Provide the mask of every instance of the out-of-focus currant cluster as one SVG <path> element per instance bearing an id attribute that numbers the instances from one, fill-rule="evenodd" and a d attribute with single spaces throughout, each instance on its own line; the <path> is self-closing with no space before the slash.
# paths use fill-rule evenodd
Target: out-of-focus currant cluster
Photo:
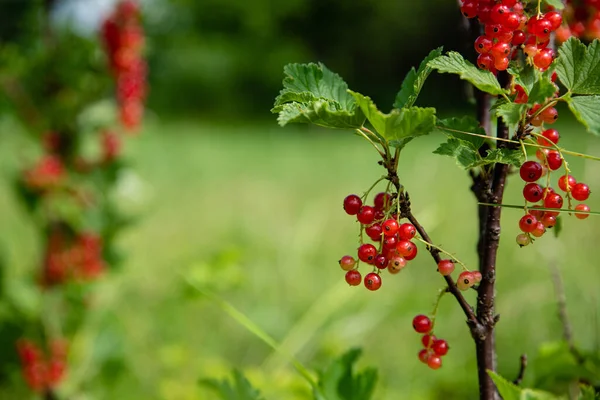
<path id="1" fill-rule="evenodd" d="M 16 348 L 20 359 L 23 377 L 30 389 L 37 392 L 41 392 L 49 390 L 58 385 L 64 378 L 66 373 L 67 347 L 67 342 L 62 339 L 55 339 L 50 341 L 48 352 L 44 352 L 34 341 L 27 339 L 22 339 L 17 342 Z"/>
<path id="2" fill-rule="evenodd" d="M 563 11 L 564 23 L 556 32 L 556 37 L 558 41 L 563 42 L 572 36 L 589 40 L 600 39 L 600 0 L 567 0 L 565 8 Z"/>
<path id="3" fill-rule="evenodd" d="M 515 0 L 462 0 L 461 11 L 466 18 L 478 18 L 484 29 L 484 34 L 478 37 L 475 42 L 475 49 L 479 54 L 477 61 L 479 68 L 489 70 L 493 72 L 507 70 L 510 61 L 518 56 L 518 50 L 522 49 L 529 61 L 539 69 L 544 70 L 550 66 L 554 57 L 554 51 L 548 47 L 551 33 L 557 30 L 562 25 L 562 16 L 560 12 L 552 10 L 546 13 L 537 14 L 537 10 L 527 10 L 522 2 Z"/>
<path id="4" fill-rule="evenodd" d="M 126 128 L 133 129 L 139 126 L 143 115 L 144 105 L 147 90 L 146 83 L 146 64 L 143 57 L 144 35 L 139 6 L 135 0 L 122 0 L 117 6 L 115 10 L 104 22 L 102 29 L 102 35 L 113 73 L 115 77 L 117 88 L 117 99 L 119 104 L 121 121 Z"/>

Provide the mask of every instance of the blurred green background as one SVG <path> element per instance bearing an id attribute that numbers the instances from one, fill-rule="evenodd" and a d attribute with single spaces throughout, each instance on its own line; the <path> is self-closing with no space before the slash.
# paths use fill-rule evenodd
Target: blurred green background
<path id="1" fill-rule="evenodd" d="M 349 132 L 333 132 L 303 126 L 279 128 L 269 110 L 281 84 L 283 64 L 320 60 L 344 77 L 351 88 L 373 97 L 384 110 L 390 105 L 406 72 L 434 47 L 461 49 L 464 41 L 459 14 L 453 1 L 402 2 L 382 1 L 326 1 L 158 0 L 145 2 L 151 92 L 147 122 L 141 135 L 128 142 L 127 156 L 133 168 L 123 178 L 119 190 L 124 206 L 140 219 L 120 237 L 126 260 L 122 269 L 99 282 L 88 322 L 74 342 L 68 385 L 82 385 L 92 399 L 212 399 L 213 394 L 197 384 L 199 377 L 226 377 L 232 368 L 241 368 L 267 399 L 308 399 L 308 387 L 288 362 L 224 313 L 215 302 L 189 289 L 181 275 L 189 275 L 243 312 L 310 368 L 320 368 L 352 346 L 366 350 L 360 364 L 378 367 L 381 376 L 375 399 L 476 399 L 474 348 L 460 309 L 451 297 L 443 299 L 435 333 L 449 341 L 451 349 L 441 370 L 429 371 L 416 357 L 421 342 L 410 326 L 413 315 L 429 312 L 443 283 L 422 246 L 420 255 L 399 276 L 385 276 L 381 291 L 374 293 L 346 286 L 336 260 L 356 251 L 358 226 L 340 207 L 346 194 L 364 192 L 382 173 L 371 147 Z M 522 250 L 514 243 L 520 211 L 504 210 L 502 243 L 498 263 L 498 312 L 501 317 L 497 332 L 499 372 L 509 378 L 516 376 L 522 352 L 531 356 L 526 384 L 540 383 L 545 364 L 535 356 L 563 336 L 549 267 L 556 264 L 563 276 L 569 311 L 577 343 L 585 350 L 598 350 L 599 224 L 594 216 L 584 221 L 566 217 L 560 239 L 549 235 Z M 398 171 L 411 196 L 414 211 L 435 241 L 470 265 L 476 265 L 476 210 L 468 176 L 449 159 L 431 154 L 444 137 L 438 133 L 414 141 L 403 153 Z M 40 256 L 39 239 L 29 216 L 12 191 L 12 182 L 31 143 L 7 107 L 0 117 L 0 242 L 7 259 L 5 279 L 9 282 L 28 279 Z M 450 76 L 432 76 L 418 104 L 438 106 L 441 116 L 471 114 L 464 87 Z M 39 17 L 28 2 L 0 2 L 0 30 L 3 42 L 17 41 L 37 31 Z M 600 155 L 600 142 L 569 118 L 567 109 L 560 109 L 561 145 L 574 151 Z M 106 1 L 70 0 L 57 7 L 56 22 L 74 24 L 88 14 L 80 11 L 82 1 L 101 10 Z M 600 185 L 598 165 L 575 157 L 569 161 L 575 176 L 594 188 Z M 508 184 L 506 202 L 520 205 L 522 184 L 515 176 Z M 0 387 L 0 399 L 11 399 L 11 392 Z M 588 203 L 595 211 L 600 202 L 594 194 Z M 474 293 L 466 294 L 474 304 Z"/>

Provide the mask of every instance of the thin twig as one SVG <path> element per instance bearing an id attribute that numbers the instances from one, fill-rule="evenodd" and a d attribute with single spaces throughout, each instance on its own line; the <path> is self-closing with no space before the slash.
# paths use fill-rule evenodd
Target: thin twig
<path id="1" fill-rule="evenodd" d="M 523 380 L 525 371 L 527 366 L 527 355 L 523 353 L 520 357 L 520 367 L 518 375 L 514 381 L 513 379 L 513 383 L 516 385 L 520 385 Z"/>

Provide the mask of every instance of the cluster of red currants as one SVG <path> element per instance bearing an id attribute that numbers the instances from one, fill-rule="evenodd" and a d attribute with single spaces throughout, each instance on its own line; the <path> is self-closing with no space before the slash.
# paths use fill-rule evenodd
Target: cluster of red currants
<path id="1" fill-rule="evenodd" d="M 433 334 L 433 324 L 430 318 L 424 315 L 416 315 L 413 320 L 413 328 L 418 333 L 423 334 L 421 341 L 424 348 L 417 354 L 420 360 L 434 370 L 439 369 L 442 365 L 442 357 L 448 353 L 449 347 L 446 340 L 436 338 Z"/>
<path id="2" fill-rule="evenodd" d="M 556 223 L 559 212 L 538 210 L 537 208 L 559 209 L 563 208 L 564 200 L 563 196 L 550 186 L 550 172 L 557 170 L 564 164 L 563 156 L 559 150 L 552 150 L 541 147 L 536 153 L 537 161 L 527 161 L 520 167 L 520 176 L 526 183 L 523 189 L 523 196 L 528 203 L 540 203 L 529 208 L 525 215 L 520 219 L 519 224 L 522 233 L 517 236 L 517 243 L 522 246 L 528 245 L 533 241 L 533 237 L 541 237 L 545 232 L 547 228 L 552 228 Z M 575 211 L 575 216 L 579 219 L 588 218 L 590 209 L 586 204 L 581 203 L 572 208 L 572 200 L 581 201 L 587 200 L 590 194 L 589 186 L 582 182 L 578 182 L 566 167 L 566 174 L 559 177 L 557 183 L 560 190 L 565 193 L 568 204 L 568 209 Z M 537 140 L 538 144 L 545 146 L 558 143 L 560 137 L 558 131 L 554 129 L 547 129 L 541 133 Z M 546 181 L 543 186 L 536 181 L 546 175 Z"/>
<path id="3" fill-rule="evenodd" d="M 81 233 L 74 238 L 70 238 L 68 234 L 57 228 L 50 233 L 46 247 L 43 268 L 42 283 L 49 286 L 64 283 L 70 280 L 91 280 L 98 277 L 105 269 L 105 263 L 102 256 L 102 240 L 98 235 L 90 233 Z"/>
<path id="4" fill-rule="evenodd" d="M 26 339 L 22 339 L 17 342 L 17 350 L 21 363 L 23 376 L 28 386 L 33 390 L 38 392 L 42 392 L 55 387 L 64 379 L 66 371 L 67 343 L 61 339 L 57 339 L 50 341 L 49 348 L 49 353 L 47 356 L 37 344 L 30 340 Z"/>
<path id="5" fill-rule="evenodd" d="M 477 61 L 479 67 L 493 72 L 507 70 L 510 60 L 517 56 L 517 47 L 522 46 L 524 53 L 528 55 L 536 67 L 543 70 L 549 67 L 554 57 L 554 51 L 548 47 L 551 33 L 557 30 L 562 25 L 562 14 L 556 11 L 551 11 L 540 15 L 536 13 L 529 18 L 522 2 L 515 0 L 462 0 L 461 11 L 466 18 L 477 18 L 484 27 L 484 35 L 479 36 L 475 42 L 475 49 L 479 54 Z"/>
<path id="6" fill-rule="evenodd" d="M 113 72 L 115 76 L 117 88 L 117 98 L 120 108 L 120 115 L 123 125 L 129 129 L 133 129 L 139 126 L 142 118 L 146 93 L 146 64 L 142 55 L 144 44 L 144 32 L 140 21 L 141 17 L 139 6 L 136 0 L 121 0 L 114 11 L 104 22 L 102 28 L 102 36 Z"/>
<path id="7" fill-rule="evenodd" d="M 361 226 L 361 242 L 357 252 L 358 262 L 354 257 L 347 255 L 338 260 L 341 268 L 346 271 L 345 279 L 349 285 L 356 286 L 363 281 L 367 289 L 374 291 L 381 287 L 381 279 L 380 272 L 386 268 L 391 274 L 397 274 L 407 265 L 407 261 L 413 260 L 417 254 L 417 246 L 411 241 L 415 236 L 417 232 L 416 228 L 410 223 L 399 223 L 398 216 L 394 211 L 392 194 L 386 193 L 380 193 L 375 196 L 373 206 L 365 205 L 359 196 L 352 194 L 344 198 L 343 207 L 347 215 L 355 215 Z M 363 278 L 358 269 L 360 261 L 373 266 L 373 270 Z M 376 245 L 363 242 L 363 230 Z"/>
<path id="8" fill-rule="evenodd" d="M 24 183 L 29 189 L 37 191 L 45 191 L 54 188 L 59 187 L 63 181 L 65 176 L 65 168 L 60 158 L 55 155 L 49 154 L 44 156 L 33 166 L 23 173 L 23 179 Z"/>
<path id="9" fill-rule="evenodd" d="M 477 283 L 481 282 L 482 276 L 479 271 L 471 271 L 464 269 L 459 275 L 456 284 L 459 289 L 463 291 L 467 290 L 472 287 Z M 441 275 L 446 276 L 451 275 L 455 268 L 455 265 L 453 261 L 449 259 L 443 259 L 438 262 L 438 271 Z"/>
<path id="10" fill-rule="evenodd" d="M 600 0 L 567 0 L 563 15 L 565 23 L 556 32 L 556 37 L 558 41 L 563 42 L 572 36 L 589 40 L 600 38 Z"/>

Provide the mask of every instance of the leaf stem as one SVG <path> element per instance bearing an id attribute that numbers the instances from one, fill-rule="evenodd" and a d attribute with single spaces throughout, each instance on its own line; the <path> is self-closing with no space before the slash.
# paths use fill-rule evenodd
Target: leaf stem
<path id="1" fill-rule="evenodd" d="M 470 271 L 465 264 L 461 261 L 454 255 L 445 250 L 441 247 L 433 244 L 421 238 L 416 236 L 417 237 L 413 238 L 423 243 L 429 247 L 430 247 L 434 248 L 438 250 L 442 253 L 447 255 L 452 258 L 452 260 L 459 264 L 463 267 L 463 270 Z"/>
<path id="2" fill-rule="evenodd" d="M 386 155 L 384 153 L 375 143 L 363 130 L 363 128 L 358 128 L 354 130 L 357 132 L 355 133 L 357 133 L 364 138 L 376 149 L 379 154 L 383 157 Z"/>

